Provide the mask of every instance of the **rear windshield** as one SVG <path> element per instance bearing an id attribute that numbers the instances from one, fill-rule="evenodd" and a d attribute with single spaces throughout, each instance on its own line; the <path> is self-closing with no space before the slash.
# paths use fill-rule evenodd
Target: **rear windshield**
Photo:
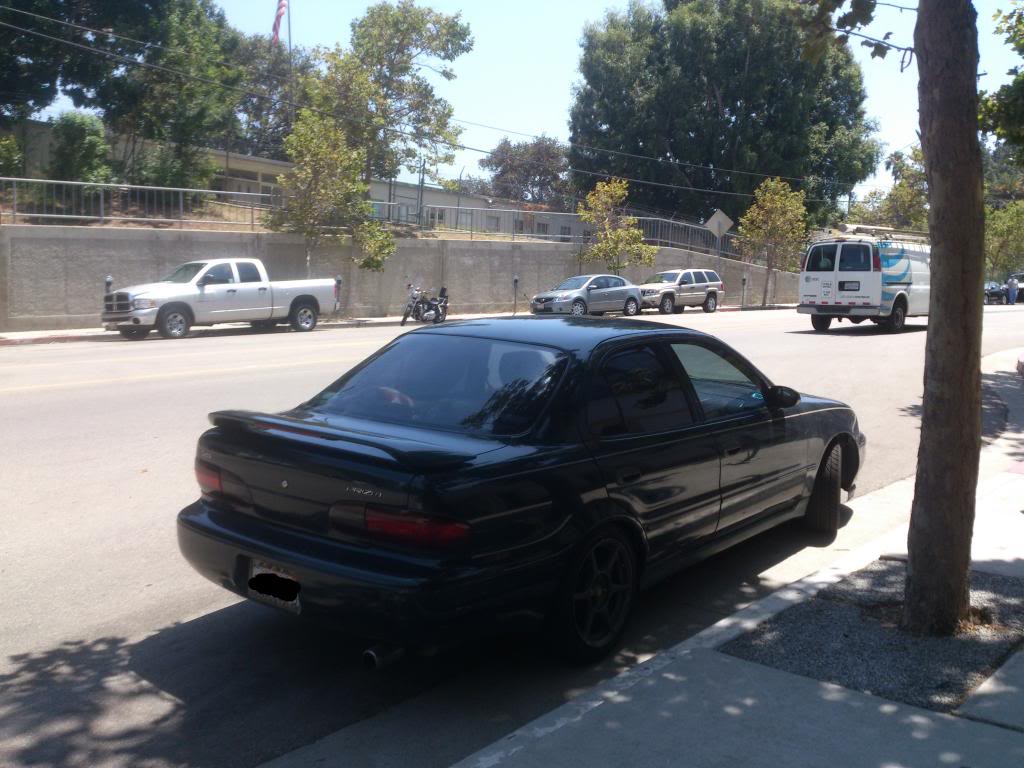
<path id="1" fill-rule="evenodd" d="M 805 270 L 808 272 L 830 272 L 834 271 L 836 263 L 837 248 L 836 244 L 821 245 L 813 246 L 810 251 Z"/>
<path id="2" fill-rule="evenodd" d="M 334 415 L 483 435 L 510 435 L 523 433 L 531 427 L 550 398 L 565 363 L 565 354 L 549 348 L 520 343 L 459 336 L 424 334 L 412 334 L 401 338 L 366 363 L 335 382 L 310 402 L 307 407 Z"/>
<path id="3" fill-rule="evenodd" d="M 865 244 L 844 244 L 840 253 L 839 272 L 871 272 L 871 253 L 870 246 Z"/>

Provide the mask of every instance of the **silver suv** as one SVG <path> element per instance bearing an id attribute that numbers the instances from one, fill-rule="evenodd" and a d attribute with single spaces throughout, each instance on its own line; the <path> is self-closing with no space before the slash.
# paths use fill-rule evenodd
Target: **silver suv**
<path id="1" fill-rule="evenodd" d="M 682 311 L 685 306 L 701 307 L 706 312 L 714 312 L 724 300 L 725 292 L 724 283 L 715 271 L 708 269 L 690 269 L 678 268 L 659 272 L 639 286 L 641 293 L 641 307 L 646 308 L 657 308 L 663 315 Z"/>
<path id="2" fill-rule="evenodd" d="M 530 306 L 532 314 L 567 314 L 581 316 L 588 314 L 602 314 L 606 312 L 621 312 L 628 316 L 636 315 L 640 312 L 641 299 L 640 290 L 626 279 L 613 275 L 581 275 L 569 278 L 550 291 L 538 294 L 532 298 Z"/>

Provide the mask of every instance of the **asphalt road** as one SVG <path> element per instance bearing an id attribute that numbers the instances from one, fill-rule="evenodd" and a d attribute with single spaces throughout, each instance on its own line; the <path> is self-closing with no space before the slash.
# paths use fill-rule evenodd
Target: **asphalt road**
<path id="1" fill-rule="evenodd" d="M 817 569 L 901 521 L 852 519 L 830 545 L 789 524 L 678 575 L 642 596 L 623 649 L 614 659 L 592 668 L 567 669 L 550 660 L 535 637 L 506 637 L 425 658 L 413 658 L 375 674 L 361 670 L 359 655 L 366 642 L 241 601 L 195 575 L 178 555 L 173 516 L 197 495 L 192 468 L 195 441 L 210 411 L 226 407 L 277 411 L 304 400 L 403 329 L 320 330 L 311 334 L 228 332 L 180 341 L 124 342 L 114 335 L 83 343 L 0 348 L 0 585 L 0 766 L 253 766 L 336 732 L 338 766 L 448 766 L 606 677 L 694 633 L 780 585 Z M 851 402 L 869 439 L 869 456 L 858 483 L 861 495 L 914 473 L 925 339 L 924 324 L 912 321 L 905 333 L 892 337 L 867 324 L 814 335 L 807 318 L 788 312 L 688 313 L 671 321 L 717 334 L 749 357 L 775 382 Z M 984 354 L 1024 345 L 1024 308 L 986 306 Z M 990 423 L 998 428 L 998 406 L 992 403 Z"/>

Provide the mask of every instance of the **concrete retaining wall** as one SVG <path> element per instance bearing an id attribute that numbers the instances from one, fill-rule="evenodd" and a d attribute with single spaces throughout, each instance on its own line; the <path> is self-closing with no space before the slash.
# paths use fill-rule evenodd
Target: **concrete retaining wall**
<path id="1" fill-rule="evenodd" d="M 116 287 L 157 280 L 182 262 L 206 258 L 243 257 L 263 259 L 273 280 L 307 277 L 305 251 L 301 237 L 291 235 L 181 230 L 8 225 L 0 227 L 0 332 L 98 326 L 105 275 L 114 275 Z M 353 247 L 339 244 L 314 251 L 310 269 L 313 277 L 343 276 L 343 312 L 350 316 L 380 316 L 400 314 L 409 281 L 431 290 L 447 285 L 454 314 L 510 311 L 513 304 L 513 276 L 519 275 L 518 308 L 525 309 L 525 299 L 575 273 L 600 271 L 598 264 L 580 264 L 578 245 L 557 243 L 420 239 L 403 239 L 382 273 L 363 272 L 352 263 Z M 726 284 L 728 304 L 739 303 L 742 277 L 747 277 L 747 304 L 759 304 L 765 277 L 764 268 L 684 250 L 661 248 L 657 258 L 657 270 L 676 266 L 717 268 Z M 773 278 L 768 301 L 795 302 L 798 275 L 778 272 Z M 654 270 L 629 269 L 623 275 L 636 282 Z"/>

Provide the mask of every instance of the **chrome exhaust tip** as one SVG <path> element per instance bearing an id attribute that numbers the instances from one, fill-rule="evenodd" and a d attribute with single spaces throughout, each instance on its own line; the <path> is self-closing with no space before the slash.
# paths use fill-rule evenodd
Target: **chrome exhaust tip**
<path id="1" fill-rule="evenodd" d="M 405 653 L 404 648 L 396 648 L 388 645 L 380 644 L 367 649 L 363 652 L 362 656 L 364 667 L 369 670 L 379 670 L 394 664 L 403 658 Z"/>

